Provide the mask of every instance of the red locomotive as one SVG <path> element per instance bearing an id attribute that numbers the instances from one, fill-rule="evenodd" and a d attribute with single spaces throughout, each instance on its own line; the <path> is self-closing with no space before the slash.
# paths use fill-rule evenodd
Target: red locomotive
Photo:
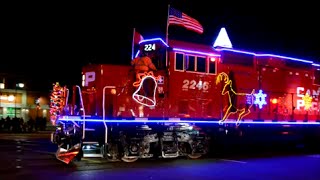
<path id="1" fill-rule="evenodd" d="M 238 50 L 231 48 L 215 47 L 174 40 L 170 40 L 167 44 L 160 37 L 141 41 L 139 53 L 147 53 L 158 70 L 136 74 L 131 65 L 94 64 L 83 67 L 82 76 L 82 87 L 76 85 L 70 93 L 73 97 L 71 103 L 67 103 L 69 95 L 68 89 L 60 87 L 59 96 L 54 96 L 60 100 L 61 106 L 52 105 L 52 113 L 54 122 L 59 127 L 53 135 L 52 141 L 60 145 L 57 154 L 57 158 L 67 163 L 74 157 L 106 157 L 112 160 L 122 159 L 127 162 L 131 162 L 141 158 L 159 157 L 166 158 L 171 158 L 183 155 L 193 158 L 197 158 L 208 152 L 208 144 L 209 138 L 204 129 L 196 127 L 206 124 L 207 129 L 214 126 L 227 127 L 238 127 L 244 124 L 307 125 L 320 125 L 320 108 L 319 104 L 320 86 L 320 65 L 312 61 L 270 54 L 262 54 Z"/>

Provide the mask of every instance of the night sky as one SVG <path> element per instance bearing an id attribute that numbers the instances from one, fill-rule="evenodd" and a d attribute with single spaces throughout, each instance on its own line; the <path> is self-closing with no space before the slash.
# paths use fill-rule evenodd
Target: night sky
<path id="1" fill-rule="evenodd" d="M 2 31 L 1 36 L 2 51 L 0 71 L 16 74 L 24 74 L 31 81 L 27 84 L 34 90 L 49 91 L 52 83 L 58 81 L 65 85 L 79 84 L 81 79 L 81 66 L 90 63 L 107 63 L 130 64 L 132 34 L 134 26 L 145 38 L 160 37 L 165 38 L 168 2 L 164 0 L 154 1 L 140 1 L 136 0 L 129 4 L 122 1 L 112 3 L 94 4 L 15 4 L 3 6 L 1 26 Z M 234 48 L 239 49 L 284 55 L 316 61 L 320 62 L 320 50 L 319 46 L 320 38 L 319 18 L 320 12 L 315 3 L 307 3 L 307 1 L 299 1 L 295 4 L 291 0 L 289 4 L 277 1 L 258 1 L 254 4 L 236 1 L 236 4 L 229 1 L 225 3 L 213 1 L 205 1 L 178 0 L 169 2 L 171 6 L 198 20 L 204 26 L 204 33 L 200 35 L 181 27 L 171 26 L 169 30 L 170 38 L 212 45 L 221 27 L 225 27 L 227 31 Z"/>

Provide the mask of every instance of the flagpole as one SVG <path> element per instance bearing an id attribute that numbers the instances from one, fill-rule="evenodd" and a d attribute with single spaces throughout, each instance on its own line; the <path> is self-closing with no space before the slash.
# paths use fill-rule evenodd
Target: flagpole
<path id="1" fill-rule="evenodd" d="M 169 24 L 169 19 L 170 11 L 169 13 L 170 9 L 170 4 L 168 4 L 167 16 L 167 20 L 166 31 L 166 42 L 168 45 L 168 38 L 169 32 L 168 34 Z"/>
<path id="2" fill-rule="evenodd" d="M 168 38 L 169 32 L 168 34 L 169 26 L 169 22 L 170 8 L 170 4 L 168 4 L 167 17 L 166 32 L 166 44 L 168 44 Z M 168 66 L 168 49 L 166 49 L 166 66 Z"/>
<path id="3" fill-rule="evenodd" d="M 135 28 L 133 28 L 133 32 L 132 45 L 132 50 L 131 59 L 135 58 L 134 57 L 134 47 L 135 33 L 136 32 Z"/>

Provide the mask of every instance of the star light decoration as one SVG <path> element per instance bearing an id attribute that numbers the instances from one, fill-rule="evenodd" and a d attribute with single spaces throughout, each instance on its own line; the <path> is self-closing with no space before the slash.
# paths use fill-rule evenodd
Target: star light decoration
<path id="1" fill-rule="evenodd" d="M 266 94 L 261 91 L 263 90 L 259 90 L 259 93 L 254 94 L 255 98 L 254 104 L 258 104 L 260 110 L 261 108 L 262 110 L 262 106 L 267 104 L 266 100 L 265 99 L 267 95 Z"/>
<path id="2" fill-rule="evenodd" d="M 310 93 L 306 93 L 302 98 L 304 102 L 304 104 L 305 110 L 309 110 L 311 108 L 312 104 L 312 97 L 308 94 Z"/>

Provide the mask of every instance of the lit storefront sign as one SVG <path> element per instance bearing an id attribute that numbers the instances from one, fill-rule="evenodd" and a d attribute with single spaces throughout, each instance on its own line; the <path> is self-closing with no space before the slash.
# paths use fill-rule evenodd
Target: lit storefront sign
<path id="1" fill-rule="evenodd" d="M 10 95 L 8 96 L 0 96 L 0 100 L 5 100 L 10 102 L 14 101 L 15 97 L 16 96 Z"/>

